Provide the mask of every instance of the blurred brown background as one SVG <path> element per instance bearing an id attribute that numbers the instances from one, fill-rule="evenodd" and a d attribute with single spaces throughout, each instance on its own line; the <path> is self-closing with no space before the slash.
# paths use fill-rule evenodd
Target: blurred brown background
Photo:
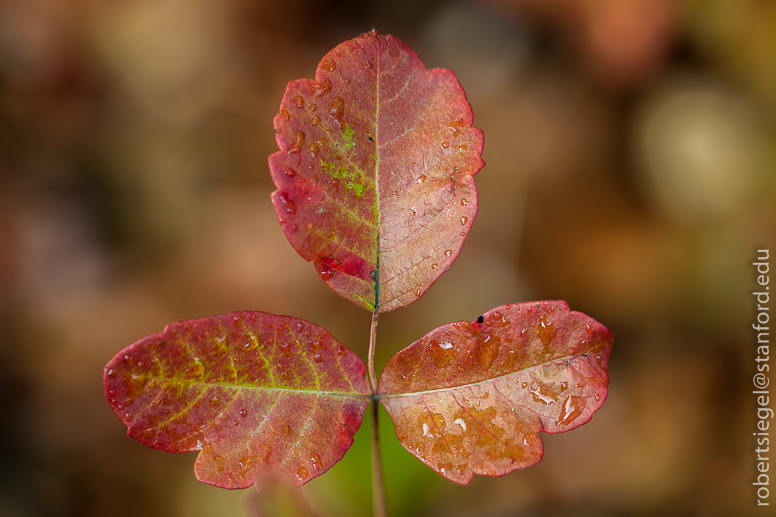
<path id="1" fill-rule="evenodd" d="M 485 168 L 479 173 L 480 213 L 461 257 L 420 302 L 380 318 L 378 369 L 394 353 L 441 323 L 467 319 L 506 302 L 561 298 L 607 325 L 615 334 L 609 399 L 588 425 L 564 435 L 544 437 L 546 453 L 542 464 L 498 479 L 478 478 L 464 488 L 438 477 L 400 448 L 383 413 L 389 506 L 393 516 L 765 516 L 754 508 L 754 399 L 750 393 L 754 362 L 754 261 L 757 248 L 776 249 L 776 3 L 769 0 L 460 0 L 336 1 L 280 0 L 0 0 L 0 444 L 0 516 L 243 516 L 245 491 L 224 491 L 195 482 L 192 470 L 195 454 L 171 455 L 148 449 L 131 440 L 103 398 L 101 368 L 119 349 L 175 320 L 246 309 L 294 315 L 319 323 L 365 358 L 370 315 L 334 295 L 286 242 L 271 206 L 267 156 L 276 150 L 272 122 L 287 81 L 312 76 L 319 59 L 336 44 L 373 28 L 396 35 L 415 50 L 428 67 L 447 67 L 458 73 L 486 139 Z M 324 517 L 368 515 L 370 504 L 367 422 L 345 460 L 302 490 Z M 776 504 L 776 485 L 771 485 L 771 507 Z"/>

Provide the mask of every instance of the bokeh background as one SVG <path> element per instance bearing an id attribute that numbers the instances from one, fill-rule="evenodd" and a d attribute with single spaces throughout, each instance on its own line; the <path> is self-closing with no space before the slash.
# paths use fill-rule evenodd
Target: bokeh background
<path id="1" fill-rule="evenodd" d="M 370 315 L 334 295 L 287 243 L 268 200 L 272 187 L 266 159 L 276 149 L 272 123 L 287 81 L 312 76 L 319 59 L 338 43 L 372 29 L 398 36 L 415 50 L 428 67 L 448 67 L 458 74 L 486 137 L 485 167 L 477 177 L 481 210 L 460 258 L 418 303 L 380 317 L 378 364 L 440 323 L 474 318 L 496 305 L 526 300 L 565 299 L 615 332 L 609 400 L 588 424 L 565 435 L 545 436 L 545 459 L 537 466 L 496 479 L 476 477 L 469 487 L 456 486 L 433 473 L 400 447 L 383 412 L 383 447 L 390 513 L 394 516 L 760 516 L 754 505 L 754 331 L 755 250 L 776 247 L 776 2 L 765 0 L 461 0 L 327 1 L 289 0 L 0 0 L 0 516 L 240 516 L 265 504 L 246 497 L 251 491 L 225 491 L 197 483 L 191 470 L 196 454 L 164 454 L 133 442 L 105 402 L 101 384 L 102 367 L 119 349 L 175 320 L 246 309 L 294 315 L 324 326 L 365 358 Z M 352 450 L 333 470 L 289 497 L 308 499 L 322 517 L 362 516 L 370 514 L 369 424 L 366 420 Z M 776 485 L 771 485 L 771 507 L 776 504 Z"/>

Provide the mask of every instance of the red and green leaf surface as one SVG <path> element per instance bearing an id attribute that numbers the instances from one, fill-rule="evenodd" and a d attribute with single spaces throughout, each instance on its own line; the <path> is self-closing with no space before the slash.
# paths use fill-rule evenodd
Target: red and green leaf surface
<path id="1" fill-rule="evenodd" d="M 413 51 L 397 39 L 372 31 L 337 46 L 319 63 L 314 80 L 302 79 L 289 82 L 274 123 L 279 151 L 269 157 L 270 170 L 277 189 L 271 196 L 284 232 L 299 254 L 313 263 L 322 279 L 337 293 L 367 310 L 384 312 L 407 305 L 417 300 L 457 257 L 477 213 L 478 201 L 474 176 L 482 167 L 483 133 L 472 126 L 473 112 L 454 73 L 444 69 L 427 70 Z"/>
<path id="2" fill-rule="evenodd" d="M 370 392 L 363 362 L 323 328 L 300 319 L 257 312 L 241 312 L 176 323 L 121 350 L 104 368 L 104 391 L 113 410 L 127 427 L 129 435 L 147 446 L 171 452 L 200 451 L 194 467 L 198 480 L 225 488 L 245 488 L 262 479 L 285 478 L 296 487 L 325 472 L 345 454 L 363 420 L 367 403 L 379 400 L 389 413 L 404 448 L 451 481 L 468 484 L 474 474 L 497 476 L 540 462 L 543 448 L 537 432 L 560 433 L 586 423 L 606 399 L 612 333 L 591 318 L 558 301 L 521 303 L 494 308 L 474 321 L 442 325 L 397 354 L 386 364 L 376 396 Z M 482 132 L 472 127 L 472 110 L 452 71 L 426 69 L 414 53 L 396 38 L 372 32 L 337 46 L 320 62 L 314 79 L 289 82 L 275 124 L 280 151 L 270 156 L 270 168 L 277 188 L 271 197 L 288 240 L 335 292 L 367 309 L 384 313 L 417 300 L 457 257 L 477 212 L 477 193 L 473 176 L 482 168 Z"/>
<path id="3" fill-rule="evenodd" d="M 127 426 L 129 435 L 147 446 L 171 452 L 201 451 L 194 467 L 198 480 L 225 488 L 246 488 L 262 473 L 282 474 L 298 486 L 327 470 L 345 454 L 362 422 L 370 394 L 362 361 L 321 327 L 299 319 L 256 312 L 242 312 L 168 325 L 164 332 L 146 337 L 117 354 L 104 369 L 105 393 L 114 411 Z M 473 322 L 456 322 L 439 327 L 392 357 L 381 376 L 379 398 L 394 422 L 399 440 L 410 453 L 444 476 L 458 483 L 468 483 L 474 474 L 498 476 L 539 462 L 543 448 L 537 432 L 560 433 L 586 423 L 603 403 L 607 395 L 609 355 L 614 337 L 604 326 L 582 313 L 570 311 L 564 301 L 523 303 L 495 308 Z"/>
<path id="4" fill-rule="evenodd" d="M 226 488 L 245 488 L 254 484 L 256 471 L 270 471 L 283 474 L 298 485 L 326 471 L 345 454 L 362 422 L 370 394 L 363 362 L 321 327 L 296 318 L 256 312 L 241 312 L 167 325 L 163 332 L 146 337 L 120 352 L 104 368 L 105 393 L 114 412 L 128 427 L 128 434 L 147 446 L 170 452 L 200 451 L 194 468 L 199 481 Z"/>
<path id="5" fill-rule="evenodd" d="M 380 399 L 394 422 L 399 439 L 406 449 L 436 471 L 455 482 L 467 484 L 474 474 L 499 476 L 540 462 L 543 448 L 536 432 L 561 433 L 586 423 L 603 403 L 607 395 L 609 354 L 613 343 L 613 333 L 583 313 L 569 311 L 565 301 L 531 302 L 496 307 L 474 322 L 456 322 L 439 327 L 400 352 L 390 359 L 381 377 Z"/>

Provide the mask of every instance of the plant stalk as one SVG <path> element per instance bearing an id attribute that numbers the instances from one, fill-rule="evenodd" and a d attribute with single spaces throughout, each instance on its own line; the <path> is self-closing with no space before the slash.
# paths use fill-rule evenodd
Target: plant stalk
<path id="1" fill-rule="evenodd" d="M 379 407 L 377 392 L 378 387 L 377 380 L 375 373 L 374 361 L 376 338 L 376 332 L 378 317 L 378 311 L 374 311 L 372 317 L 368 357 L 368 372 L 372 394 L 371 406 L 372 420 L 372 482 L 373 504 L 373 517 L 387 517 L 385 498 L 385 494 L 379 446 L 379 423 L 378 419 Z"/>

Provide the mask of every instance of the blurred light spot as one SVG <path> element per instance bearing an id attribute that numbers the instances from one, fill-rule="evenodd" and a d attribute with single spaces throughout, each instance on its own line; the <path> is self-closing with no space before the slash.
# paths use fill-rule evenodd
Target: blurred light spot
<path id="1" fill-rule="evenodd" d="M 729 217 L 743 208 L 752 195 L 762 169 L 763 136 L 751 109 L 744 100 L 714 85 L 697 81 L 674 83 L 658 91 L 643 106 L 635 128 L 635 151 L 643 173 L 648 196 L 662 213 L 677 222 L 692 224 Z"/>

